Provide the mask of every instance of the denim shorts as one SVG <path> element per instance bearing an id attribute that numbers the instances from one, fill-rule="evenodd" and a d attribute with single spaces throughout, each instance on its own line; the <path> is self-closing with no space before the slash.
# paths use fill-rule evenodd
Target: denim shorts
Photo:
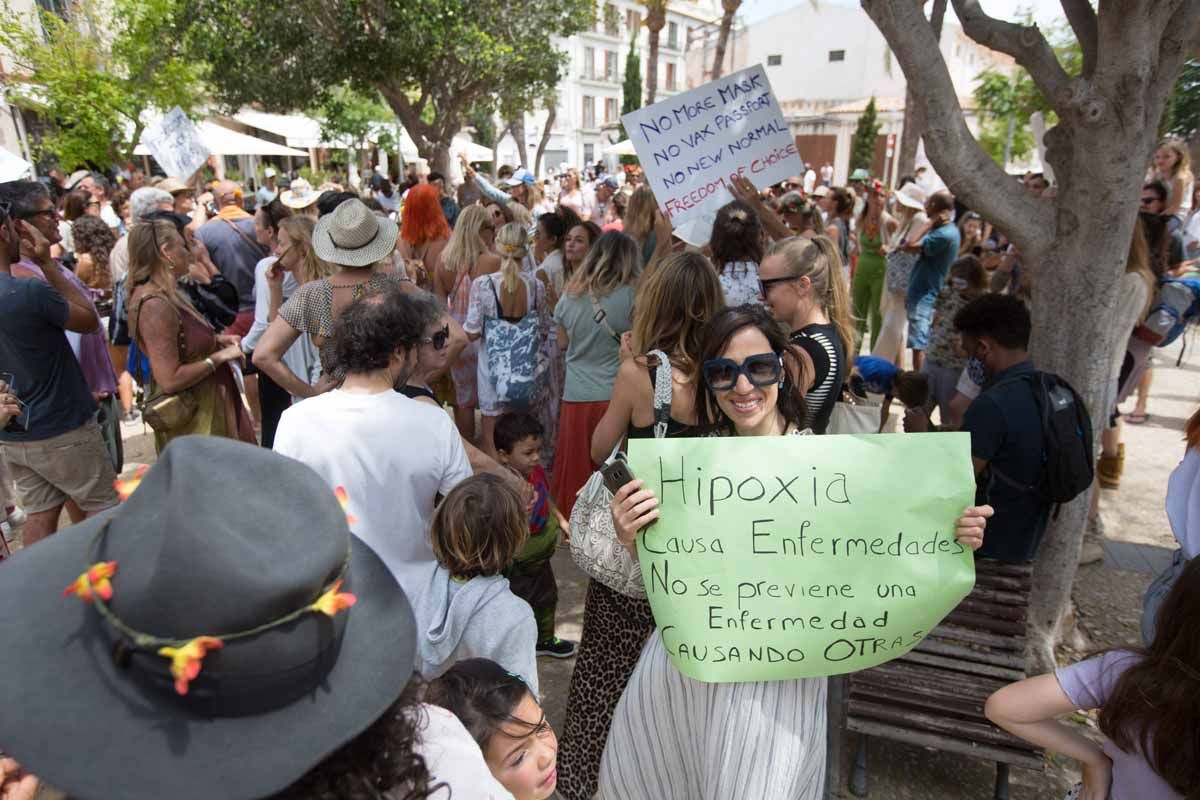
<path id="1" fill-rule="evenodd" d="M 915 302 L 909 301 L 906 305 L 909 325 L 908 338 L 909 347 L 914 350 L 925 350 L 928 345 L 934 314 L 936 295 L 932 294 L 921 298 Z"/>

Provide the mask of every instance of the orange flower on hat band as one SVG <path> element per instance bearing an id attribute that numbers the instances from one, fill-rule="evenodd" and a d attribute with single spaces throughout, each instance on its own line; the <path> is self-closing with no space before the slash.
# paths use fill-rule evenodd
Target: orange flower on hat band
<path id="1" fill-rule="evenodd" d="M 107 601 L 111 599 L 113 591 L 110 579 L 115 573 L 117 566 L 117 561 L 94 563 L 63 591 L 63 596 L 75 595 L 86 602 L 91 603 L 94 596 L 99 596 L 102 600 Z"/>
<path id="2" fill-rule="evenodd" d="M 347 525 L 353 525 L 359 521 L 349 511 L 349 499 L 348 494 L 343 486 L 337 486 L 334 491 L 336 497 L 346 515 Z"/>
<path id="3" fill-rule="evenodd" d="M 339 593 L 343 580 L 337 580 L 332 587 L 314 602 L 309 608 L 314 611 L 320 612 L 332 617 L 341 611 L 354 605 L 357 599 L 353 593 Z"/>
<path id="4" fill-rule="evenodd" d="M 158 650 L 158 654 L 171 660 L 170 672 L 175 678 L 175 691 L 182 696 L 187 695 L 189 682 L 197 677 L 200 671 L 202 661 L 208 651 L 223 648 L 223 643 L 218 637 L 202 636 L 190 640 L 180 648 L 164 647 Z"/>
<path id="5" fill-rule="evenodd" d="M 127 480 L 118 479 L 114 481 L 114 487 L 118 494 L 120 502 L 125 502 L 139 486 L 143 477 L 150 467 L 143 465 L 136 470 L 132 478 Z"/>

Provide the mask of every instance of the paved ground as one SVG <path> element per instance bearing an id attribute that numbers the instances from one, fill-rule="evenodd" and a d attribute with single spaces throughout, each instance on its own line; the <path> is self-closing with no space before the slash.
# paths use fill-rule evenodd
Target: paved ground
<path id="1" fill-rule="evenodd" d="M 1126 473 L 1119 491 L 1104 491 L 1100 502 L 1105 531 L 1105 562 L 1081 568 L 1074 592 L 1080 638 L 1074 643 L 1084 651 L 1137 640 L 1142 593 L 1174 545 L 1163 507 L 1167 477 L 1182 455 L 1181 432 L 1187 418 L 1200 400 L 1200 356 L 1193 351 L 1180 367 L 1175 367 L 1175 350 L 1158 360 L 1149 407 L 1151 417 L 1145 425 L 1125 427 Z M 903 800 L 958 800 L 991 798 L 995 776 L 994 765 L 981 761 L 928 751 L 918 747 L 873 739 L 869 753 L 870 797 Z M 1051 754 L 1044 773 L 1015 769 L 1010 773 L 1013 800 L 1059 800 L 1077 777 L 1074 767 Z M 564 638 L 580 638 L 586 583 L 564 546 L 553 560 L 560 588 L 558 634 Z M 548 719 L 561 728 L 573 660 L 542 659 L 539 668 Z M 130 474 L 141 464 L 154 461 L 153 441 L 143 425 L 126 425 L 126 474 Z M 844 744 L 845 773 L 840 797 L 853 797 L 845 787 L 855 742 L 847 734 Z M 1081 653 L 1064 645 L 1059 660 L 1067 664 Z M 1081 717 L 1079 723 L 1091 726 L 1091 721 Z"/>

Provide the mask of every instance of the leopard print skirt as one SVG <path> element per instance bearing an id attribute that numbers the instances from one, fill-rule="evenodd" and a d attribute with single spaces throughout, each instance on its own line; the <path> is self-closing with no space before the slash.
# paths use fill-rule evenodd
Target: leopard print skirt
<path id="1" fill-rule="evenodd" d="M 597 790 L 601 760 L 617 704 L 634 670 L 646 641 L 654 629 L 654 618 L 648 601 L 622 595 L 591 579 L 587 592 L 582 635 L 568 694 L 565 723 L 559 740 L 558 763 L 558 791 L 564 800 L 591 800 Z"/>

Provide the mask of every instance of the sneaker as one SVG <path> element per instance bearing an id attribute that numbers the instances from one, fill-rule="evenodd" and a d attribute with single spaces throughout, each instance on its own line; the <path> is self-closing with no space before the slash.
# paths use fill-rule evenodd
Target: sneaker
<path id="1" fill-rule="evenodd" d="M 575 655 L 577 645 L 574 641 L 563 640 L 555 636 L 554 638 L 544 642 L 538 643 L 536 647 L 536 655 L 541 656 L 547 656 L 561 659 L 570 658 Z"/>
<path id="2" fill-rule="evenodd" d="M 5 508 L 6 516 L 6 522 L 11 529 L 19 528 L 24 525 L 27 519 L 26 513 L 20 508 L 13 506 L 9 506 Z"/>

